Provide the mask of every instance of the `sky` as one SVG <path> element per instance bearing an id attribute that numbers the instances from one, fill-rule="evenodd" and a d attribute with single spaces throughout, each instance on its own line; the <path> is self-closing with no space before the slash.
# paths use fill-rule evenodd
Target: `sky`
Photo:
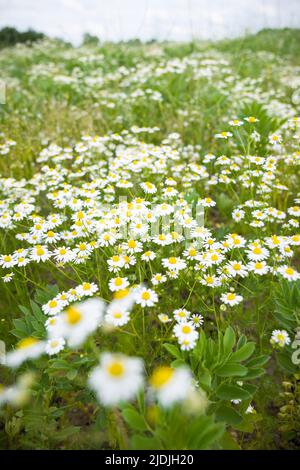
<path id="1" fill-rule="evenodd" d="M 136 38 L 143 40 L 152 39 L 186 41 L 193 39 L 216 39 L 243 35 L 246 32 L 255 32 L 266 27 L 278 28 L 283 27 L 300 27 L 300 0 L 0 0 L 0 28 L 7 26 L 13 26 L 21 30 L 32 28 L 45 33 L 52 37 L 59 37 L 69 41 L 76 45 L 80 44 L 82 37 L 85 32 L 98 36 L 102 41 L 109 40 L 115 41 Z"/>

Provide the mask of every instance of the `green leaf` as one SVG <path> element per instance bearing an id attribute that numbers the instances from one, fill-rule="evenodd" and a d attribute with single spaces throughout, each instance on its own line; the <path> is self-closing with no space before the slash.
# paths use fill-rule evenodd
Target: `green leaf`
<path id="1" fill-rule="evenodd" d="M 245 366 L 238 364 L 230 363 L 228 363 L 220 367 L 215 370 L 216 375 L 220 377 L 244 376 L 247 374 L 248 370 Z"/>
<path id="2" fill-rule="evenodd" d="M 129 426 L 131 428 L 135 430 L 141 430 L 139 431 L 147 430 L 147 427 L 144 418 L 135 410 L 131 408 L 126 408 L 122 410 L 122 415 L 125 421 Z"/>
<path id="3" fill-rule="evenodd" d="M 270 358 L 269 356 L 265 355 L 260 355 L 262 356 L 258 356 L 252 359 L 247 362 L 247 367 L 260 367 L 266 364 Z"/>
<path id="4" fill-rule="evenodd" d="M 261 376 L 265 374 L 265 369 L 261 368 L 250 368 L 249 367 L 248 372 L 245 378 L 248 379 L 253 379 Z"/>
<path id="5" fill-rule="evenodd" d="M 228 355 L 231 351 L 233 347 L 235 344 L 235 335 L 234 330 L 230 327 L 228 327 L 225 332 L 223 339 L 223 343 L 224 351 L 225 355 Z"/>
<path id="6" fill-rule="evenodd" d="M 238 425 L 242 420 L 242 416 L 233 408 L 228 406 L 222 405 L 217 409 L 216 413 L 216 417 L 221 421 L 223 421 L 230 425 Z"/>
<path id="7" fill-rule="evenodd" d="M 76 377 L 78 373 L 78 370 L 76 369 L 72 369 L 68 371 L 66 375 L 66 377 L 70 380 L 74 380 Z"/>
<path id="8" fill-rule="evenodd" d="M 174 368 L 180 367 L 181 366 L 186 365 L 183 359 L 177 359 L 173 361 L 172 360 L 171 366 Z"/>
<path id="9" fill-rule="evenodd" d="M 245 360 L 249 358 L 253 353 L 255 349 L 255 343 L 253 342 L 249 342 L 245 344 L 241 347 L 241 348 L 235 351 L 230 357 L 230 362 L 240 362 Z"/>
<path id="10" fill-rule="evenodd" d="M 221 384 L 216 391 L 216 395 L 220 398 L 225 400 L 240 399 L 242 400 L 251 399 L 251 396 L 248 391 L 236 385 L 226 384 Z"/>
<path id="11" fill-rule="evenodd" d="M 222 447 L 222 449 L 227 450 L 240 450 L 241 448 L 229 432 L 225 432 L 223 436 L 220 441 L 220 443 Z"/>
<path id="12" fill-rule="evenodd" d="M 131 448 L 134 450 L 160 450 L 162 447 L 160 442 L 157 438 L 153 437 L 146 437 L 139 435 L 134 435 L 131 440 Z"/>
<path id="13" fill-rule="evenodd" d="M 163 346 L 172 356 L 178 359 L 181 359 L 181 354 L 178 348 L 174 345 L 168 343 L 164 343 Z"/>
<path id="14" fill-rule="evenodd" d="M 289 355 L 284 352 L 280 353 L 282 352 L 276 354 L 276 358 L 279 365 L 282 369 L 289 373 L 293 373 L 297 372 L 298 369 L 296 365 L 292 363 L 291 358 Z"/>

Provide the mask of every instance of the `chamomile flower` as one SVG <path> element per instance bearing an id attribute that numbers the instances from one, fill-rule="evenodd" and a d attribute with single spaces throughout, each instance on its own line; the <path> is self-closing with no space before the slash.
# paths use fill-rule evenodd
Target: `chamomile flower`
<path id="1" fill-rule="evenodd" d="M 73 252 L 70 248 L 66 247 L 62 246 L 64 247 L 57 248 L 53 253 L 53 256 L 56 261 L 60 263 L 67 263 L 73 260 L 76 256 L 75 252 Z"/>
<path id="2" fill-rule="evenodd" d="M 37 358 L 44 353 L 45 349 L 45 342 L 37 339 L 33 337 L 26 337 L 19 342 L 14 350 L 10 351 L 6 356 L 5 364 L 9 367 L 16 368 L 20 366 L 23 362 L 29 359 L 33 359 Z"/>
<path id="3" fill-rule="evenodd" d="M 167 281 L 167 277 L 164 275 L 160 273 L 156 273 L 156 274 L 152 276 L 151 281 L 153 285 L 157 285 L 163 283 Z"/>
<path id="4" fill-rule="evenodd" d="M 198 337 L 199 335 L 194 326 L 193 322 L 187 321 L 181 321 L 175 325 L 173 330 L 174 334 L 178 339 L 180 341 L 182 341 L 186 339 L 190 341 L 195 341 Z"/>
<path id="5" fill-rule="evenodd" d="M 232 136 L 232 133 L 227 131 L 223 131 L 214 135 L 218 139 L 223 139 L 228 140 L 226 139 L 229 139 L 227 138 Z"/>
<path id="6" fill-rule="evenodd" d="M 226 270 L 229 276 L 230 275 L 232 277 L 241 276 L 242 278 L 247 276 L 248 274 L 248 272 L 245 265 L 238 261 L 230 261 L 229 263 L 225 265 Z"/>
<path id="7" fill-rule="evenodd" d="M 100 403 L 101 403 L 105 406 L 113 406 L 126 401 L 134 399 L 139 390 L 142 388 L 144 382 L 143 373 L 143 361 L 139 358 L 126 356 L 122 354 L 114 353 L 102 353 L 100 357 L 100 365 L 92 370 L 88 382 L 90 387 L 95 393 Z"/>
<path id="8" fill-rule="evenodd" d="M 269 143 L 273 145 L 273 146 L 277 146 L 281 144 L 282 142 L 282 137 L 278 134 L 271 134 L 268 139 L 269 139 Z"/>
<path id="9" fill-rule="evenodd" d="M 151 391 L 154 396 L 163 407 L 168 408 L 177 403 L 186 400 L 190 392 L 193 388 L 192 376 L 190 370 L 184 366 L 174 369 L 168 366 L 160 366 L 154 370 L 149 380 Z"/>
<path id="10" fill-rule="evenodd" d="M 172 319 L 166 314 L 163 313 L 158 315 L 158 319 L 163 323 L 168 323 L 172 321 Z"/>
<path id="11" fill-rule="evenodd" d="M 80 303 L 69 306 L 61 315 L 61 320 L 57 326 L 57 332 L 56 336 L 65 338 L 70 347 L 78 347 L 85 341 L 86 337 L 96 330 L 102 323 L 105 304 L 100 299 L 92 298 Z"/>
<path id="12" fill-rule="evenodd" d="M 186 266 L 186 262 L 180 258 L 176 257 L 171 257 L 169 258 L 163 258 L 162 261 L 163 266 L 168 269 L 178 271 L 184 269 Z"/>
<path id="13" fill-rule="evenodd" d="M 191 312 L 185 309 L 177 309 L 173 311 L 174 319 L 178 322 L 183 322 L 187 321 L 190 316 Z"/>
<path id="14" fill-rule="evenodd" d="M 225 293 L 221 295 L 221 301 L 225 304 L 232 306 L 234 306 L 242 302 L 243 301 L 243 297 L 240 295 L 238 295 L 233 292 L 228 292 L 230 293 Z"/>
<path id="15" fill-rule="evenodd" d="M 104 318 L 105 322 L 115 327 L 119 327 L 124 325 L 128 323 L 130 319 L 130 314 L 128 311 L 124 310 L 117 305 L 111 306 L 111 304 L 108 308 Z"/>
<path id="16" fill-rule="evenodd" d="M 270 339 L 271 344 L 277 345 L 282 348 L 283 347 L 286 345 L 289 345 L 291 340 L 288 334 L 285 330 L 275 330 L 272 332 L 271 341 Z"/>
<path id="17" fill-rule="evenodd" d="M 46 246 L 38 245 L 34 247 L 31 252 L 31 259 L 39 263 L 40 261 L 44 262 L 48 260 L 51 256 L 51 255 L 47 247 Z"/>
<path id="18" fill-rule="evenodd" d="M 56 315 L 62 311 L 65 305 L 66 304 L 62 301 L 57 299 L 54 299 L 50 300 L 44 305 L 42 307 L 43 312 L 47 315 Z"/>
<path id="19" fill-rule="evenodd" d="M 13 278 L 14 277 L 14 273 L 13 272 L 9 272 L 11 273 L 8 273 L 2 277 L 3 282 L 6 283 L 10 282 Z"/>
<path id="20" fill-rule="evenodd" d="M 280 273 L 283 277 L 289 281 L 295 281 L 299 279 L 300 277 L 300 272 L 299 274 L 296 270 L 289 266 L 285 265 L 278 268 L 278 273 Z"/>
<path id="21" fill-rule="evenodd" d="M 128 279 L 126 278 L 117 277 L 112 279 L 109 282 L 109 288 L 112 292 L 126 289 L 129 285 Z"/>
<path id="22" fill-rule="evenodd" d="M 245 117 L 244 120 L 247 121 L 247 122 L 252 124 L 259 121 L 260 120 L 253 116 L 247 116 L 249 117 Z"/>
<path id="23" fill-rule="evenodd" d="M 147 251 L 142 254 L 141 259 L 144 261 L 151 261 L 155 259 L 156 255 L 153 251 Z"/>
<path id="24" fill-rule="evenodd" d="M 58 353 L 62 350 L 64 349 L 65 342 L 64 338 L 60 337 L 61 338 L 53 338 L 48 340 L 45 347 L 45 352 L 50 356 L 51 356 Z"/>
<path id="25" fill-rule="evenodd" d="M 254 274 L 263 275 L 267 274 L 269 270 L 269 268 L 265 261 L 260 261 L 262 262 L 256 261 L 258 262 L 250 262 L 247 266 L 248 270 L 253 272 Z"/>
<path id="26" fill-rule="evenodd" d="M 85 282 L 82 284 L 77 286 L 76 288 L 76 292 L 79 297 L 89 296 L 93 296 L 98 290 L 98 286 L 94 283 L 91 283 Z"/>
<path id="27" fill-rule="evenodd" d="M 145 307 L 151 307 L 155 305 L 158 301 L 158 297 L 155 291 L 145 288 L 140 288 L 136 294 L 136 303 L 140 305 L 144 308 Z"/>

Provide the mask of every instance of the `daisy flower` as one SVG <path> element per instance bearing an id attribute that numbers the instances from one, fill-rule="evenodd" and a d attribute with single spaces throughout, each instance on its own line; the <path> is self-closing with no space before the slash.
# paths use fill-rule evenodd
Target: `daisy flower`
<path id="1" fill-rule="evenodd" d="M 180 258 L 176 257 L 171 257 L 169 258 L 163 258 L 162 261 L 163 266 L 168 269 L 178 271 L 183 269 L 186 268 L 186 262 Z"/>
<path id="2" fill-rule="evenodd" d="M 43 312 L 47 315 L 54 315 L 54 316 L 61 312 L 65 305 L 65 303 L 56 299 L 51 299 L 53 300 L 50 300 L 44 305 L 42 307 Z"/>
<path id="3" fill-rule="evenodd" d="M 270 342 L 275 345 L 279 345 L 280 347 L 284 347 L 285 345 L 289 345 L 291 340 L 288 334 L 285 330 L 274 330 L 272 333 Z"/>
<path id="4" fill-rule="evenodd" d="M 127 311 L 123 310 L 117 305 L 113 306 L 109 306 L 107 310 L 107 312 L 104 318 L 105 322 L 115 327 L 119 327 L 124 325 L 128 323 L 130 319 L 130 313 Z"/>
<path id="5" fill-rule="evenodd" d="M 265 261 L 261 261 L 263 262 L 250 262 L 247 266 L 248 270 L 253 272 L 256 274 L 260 275 L 264 275 L 268 273 L 269 269 L 269 268 Z"/>
<path id="6" fill-rule="evenodd" d="M 299 274 L 296 270 L 289 266 L 285 265 L 278 268 L 278 272 L 286 279 L 289 281 L 295 281 L 299 279 L 300 277 L 300 272 Z"/>
<path id="7" fill-rule="evenodd" d="M 244 120 L 250 123 L 254 123 L 259 121 L 260 120 L 253 116 L 247 116 L 249 117 L 245 117 Z"/>
<path id="8" fill-rule="evenodd" d="M 32 337 L 26 337 L 19 342 L 15 350 L 11 351 L 6 355 L 5 364 L 9 367 L 16 368 L 20 366 L 23 362 L 29 359 L 33 359 L 37 358 L 44 353 L 45 349 L 45 342 Z"/>
<path id="9" fill-rule="evenodd" d="M 58 323 L 57 328 L 57 337 L 63 337 L 67 340 L 69 347 L 77 347 L 81 345 L 88 335 L 89 335 L 99 327 L 102 322 L 105 305 L 100 299 L 93 298 L 77 304 L 68 307 L 61 315 L 61 322 Z"/>
<path id="10" fill-rule="evenodd" d="M 149 381 L 151 389 L 151 391 L 163 407 L 167 408 L 176 403 L 186 400 L 190 392 L 193 388 L 192 376 L 190 371 L 187 367 L 183 366 L 174 369 L 167 366 L 162 366 L 155 369 Z"/>
<path id="11" fill-rule="evenodd" d="M 187 321 L 191 313 L 191 312 L 185 309 L 177 309 L 173 311 L 174 319 L 178 322 Z"/>
<path id="12" fill-rule="evenodd" d="M 214 135 L 218 139 L 225 139 L 225 140 L 232 136 L 232 133 L 227 131 L 223 131 Z"/>
<path id="13" fill-rule="evenodd" d="M 64 338 L 60 337 L 61 338 L 53 338 L 48 340 L 46 344 L 45 351 L 47 354 L 51 356 L 58 353 L 62 350 L 64 349 L 65 342 Z"/>
<path id="14" fill-rule="evenodd" d="M 141 288 L 136 294 L 136 303 L 140 305 L 144 308 L 145 307 L 151 307 L 155 305 L 158 301 L 158 297 L 155 291 L 145 288 Z"/>
<path id="15" fill-rule="evenodd" d="M 60 263 L 66 263 L 72 261 L 76 256 L 76 255 L 70 248 L 66 247 L 63 246 L 54 250 L 53 255 L 56 261 Z"/>
<path id="16" fill-rule="evenodd" d="M 243 297 L 232 292 L 228 292 L 230 293 L 225 293 L 221 295 L 221 301 L 225 304 L 232 306 L 236 305 L 243 301 Z"/>
<path id="17" fill-rule="evenodd" d="M 91 296 L 97 292 L 98 291 L 98 287 L 95 283 L 91 283 L 85 282 L 84 283 L 76 287 L 76 292 L 79 297 L 87 296 Z"/>
<path id="18" fill-rule="evenodd" d="M 114 292 L 115 291 L 122 290 L 126 289 L 129 285 L 129 283 L 126 277 L 125 278 L 117 277 L 112 279 L 109 282 L 109 289 Z"/>
<path id="19" fill-rule="evenodd" d="M 137 393 L 142 387 L 144 382 L 143 373 L 143 361 L 139 358 L 126 356 L 122 354 L 114 353 L 102 353 L 100 357 L 100 365 L 92 370 L 88 382 L 90 387 L 95 393 L 100 403 L 101 403 L 105 406 L 113 406 L 126 401 L 134 399 Z"/>
<path id="20" fill-rule="evenodd" d="M 145 251 L 141 257 L 142 260 L 145 261 L 151 261 L 155 259 L 156 255 L 153 251 L 147 251 L 146 253 Z"/>
<path id="21" fill-rule="evenodd" d="M 156 274 L 152 276 L 151 281 L 153 285 L 157 285 L 163 283 L 167 281 L 167 277 L 164 275 L 160 273 L 156 273 Z"/>
<path id="22" fill-rule="evenodd" d="M 40 262 L 40 261 L 44 262 L 50 258 L 51 256 L 51 255 L 47 247 L 46 246 L 38 245 L 37 245 L 32 249 L 31 254 L 31 258 L 33 261 Z"/>
<path id="23" fill-rule="evenodd" d="M 199 334 L 198 333 L 195 329 L 195 327 L 193 323 L 189 321 L 184 321 L 180 322 L 175 325 L 173 330 L 174 334 L 179 341 L 183 341 L 183 340 L 187 339 L 190 341 L 194 341 L 198 338 Z"/>
<path id="24" fill-rule="evenodd" d="M 172 319 L 166 314 L 162 314 L 164 313 L 158 315 L 158 319 L 163 323 L 168 323 L 172 321 Z"/>

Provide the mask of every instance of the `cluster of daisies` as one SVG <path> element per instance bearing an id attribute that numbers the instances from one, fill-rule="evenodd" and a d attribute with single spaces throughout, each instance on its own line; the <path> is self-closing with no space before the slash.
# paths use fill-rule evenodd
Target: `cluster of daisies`
<path id="1" fill-rule="evenodd" d="M 299 223 L 300 211 L 300 196 L 290 198 L 289 182 L 283 170 L 286 165 L 296 168 L 300 163 L 300 152 L 285 149 L 285 141 L 299 135 L 299 118 L 288 119 L 277 134 L 268 135 L 268 145 L 273 153 L 267 156 L 208 153 L 200 157 L 200 147 L 182 144 L 179 134 L 170 134 L 159 146 L 139 140 L 139 132 L 151 136 L 158 128 L 137 128 L 117 134 L 110 133 L 104 136 L 83 135 L 81 140 L 70 148 L 51 144 L 44 148 L 37 159 L 39 170 L 29 179 L 0 178 L 0 229 L 6 232 L 7 246 L 15 246 L 14 251 L 0 254 L 0 265 L 5 283 L 32 279 L 32 265 L 38 264 L 41 277 L 50 270 L 53 276 L 58 272 L 68 273 L 68 277 L 84 275 L 86 281 L 62 292 L 41 307 L 45 317 L 46 338 L 42 340 L 31 337 L 24 338 L 6 357 L 6 366 L 19 367 L 25 360 L 37 358 L 43 354 L 54 355 L 66 348 L 80 348 L 96 330 L 122 332 L 122 328 L 142 312 L 147 322 L 147 314 L 156 320 L 157 328 L 163 325 L 184 352 L 195 348 L 208 309 L 205 300 L 212 293 L 221 312 L 236 307 L 243 310 L 244 297 L 243 280 L 248 277 L 277 279 L 281 281 L 296 282 L 300 276 L 293 262 L 300 243 Z M 105 353 L 101 356 L 100 365 L 90 374 L 89 383 L 101 402 L 108 405 L 132 398 L 144 384 L 143 360 Z M 191 374 L 186 369 L 179 371 L 166 367 L 153 373 L 149 387 L 163 405 L 187 396 L 192 387 L 184 388 L 179 382 L 191 383 Z M 218 192 L 228 190 L 242 194 L 233 209 L 231 224 L 235 231 L 226 230 L 221 236 L 209 220 L 218 208 Z M 243 128 L 247 134 L 250 144 L 260 141 L 259 119 L 252 115 L 229 120 L 230 130 L 216 134 L 217 140 L 229 142 Z M 179 293 L 174 298 L 173 308 L 167 311 L 161 299 L 176 286 L 187 286 L 189 295 L 185 301 Z M 289 334 L 284 329 L 271 332 L 271 345 L 281 348 L 290 344 Z M 274 195 L 274 190 L 283 192 L 288 202 L 285 207 Z M 200 302 L 196 312 L 189 301 L 192 297 Z M 197 201 L 192 198 L 196 188 Z"/>
<path id="2" fill-rule="evenodd" d="M 40 170 L 29 179 L 0 178 L 0 226 L 17 246 L 14 252 L 0 254 L 0 265 L 4 271 L 3 282 L 10 282 L 23 276 L 30 277 L 30 265 L 39 263 L 41 272 L 48 269 L 59 270 L 93 268 L 101 263 L 101 277 L 106 298 L 121 292 L 135 290 L 136 309 L 154 309 L 157 320 L 163 323 L 172 322 L 173 334 L 183 350 L 194 349 L 206 312 L 188 311 L 179 299 L 174 312 L 161 309 L 159 299 L 172 284 L 185 282 L 195 295 L 215 288 L 218 301 L 222 310 L 243 303 L 241 283 L 247 276 L 271 276 L 293 282 L 299 280 L 300 274 L 291 262 L 300 243 L 300 235 L 297 231 L 300 213 L 299 198 L 295 198 L 285 211 L 270 204 L 274 188 L 287 191 L 288 187 L 279 181 L 284 177 L 283 164 L 297 166 L 300 162 L 299 154 L 286 155 L 281 137 L 272 156 L 265 158 L 253 155 L 226 156 L 209 153 L 200 158 L 193 146 L 183 146 L 178 134 L 171 135 L 159 146 L 138 140 L 139 128 L 134 131 L 95 137 L 84 135 L 80 141 L 72 147 L 62 147 L 52 144 L 43 149 L 38 159 Z M 245 188 L 257 197 L 238 204 L 232 212 L 232 223 L 250 232 L 248 237 L 235 232 L 229 233 L 220 238 L 204 222 L 217 207 L 215 198 L 216 188 L 233 185 Z M 62 331 L 55 341 L 47 345 L 48 354 L 57 353 L 65 346 L 65 341 L 72 342 L 60 322 L 54 327 L 55 319 L 70 303 L 81 300 L 83 296 L 94 296 L 98 289 L 95 278 L 63 293 L 43 306 L 44 315 L 50 315 L 46 327 Z M 131 320 L 129 309 L 116 312 L 110 306 L 105 313 L 105 323 L 121 328 Z M 228 122 L 232 128 L 250 126 L 252 135 L 259 120 L 251 115 Z M 199 184 L 199 194 L 196 207 L 189 202 L 188 194 Z M 298 120 L 294 117 L 280 133 L 296 132 Z M 142 132 L 150 134 L 158 129 L 143 129 Z M 40 200 L 45 200 L 47 209 L 41 209 Z"/>

